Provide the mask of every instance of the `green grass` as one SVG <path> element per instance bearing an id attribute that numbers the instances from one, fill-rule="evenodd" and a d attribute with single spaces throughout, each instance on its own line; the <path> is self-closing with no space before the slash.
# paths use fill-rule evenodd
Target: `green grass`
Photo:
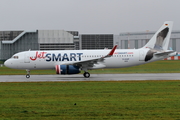
<path id="1" fill-rule="evenodd" d="M 88 71 L 93 74 L 113 74 L 130 73 L 180 73 L 180 61 L 156 61 L 158 62 L 154 62 L 137 66 L 125 68 L 111 69 L 105 69 L 93 70 Z M 27 73 L 26 72 L 25 70 L 18 70 L 12 69 L 5 67 L 0 67 L 0 75 L 14 75 L 19 74 L 23 75 Z M 33 70 L 32 69 L 31 74 L 39 74 L 37 75 L 44 74 L 55 74 L 55 70 Z M 82 72 L 83 74 L 83 71 Z"/>
<path id="2" fill-rule="evenodd" d="M 178 120 L 180 117 L 180 81 L 130 81 L 126 82 L 124 81 L 118 82 L 113 81 L 109 82 L 40 82 L 10 83 L 0 83 L 0 120 L 33 120 L 72 119 L 79 119 L 83 120 L 88 119 L 131 119 L 146 119 L 150 120 L 155 119 L 159 119 Z M 100 74 L 107 73 L 172 73 L 180 73 L 180 61 L 159 61 L 157 62 L 150 63 L 143 65 L 126 68 L 114 69 L 93 70 L 89 73 L 96 73 Z M 0 67 L 0 75 L 15 74 L 26 74 L 26 71 L 22 70 L 17 70 L 11 69 L 4 67 Z M 55 70 L 33 70 L 30 74 L 55 74 Z"/>
<path id="3" fill-rule="evenodd" d="M 157 119 L 178 120 L 180 117 L 180 81 L 139 81 L 117 82 L 110 82 L 41 82 L 27 83 L 29 82 L 21 83 L 0 83 L 0 119 L 9 120 L 9 119 L 18 120 L 40 120 L 73 119 L 78 119 L 82 120 L 89 119 L 130 119 L 128 120 L 137 119 L 148 120 Z"/>

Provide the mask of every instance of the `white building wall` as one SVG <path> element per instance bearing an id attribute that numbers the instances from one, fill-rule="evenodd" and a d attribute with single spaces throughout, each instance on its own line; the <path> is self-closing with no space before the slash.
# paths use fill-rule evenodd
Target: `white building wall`
<path id="1" fill-rule="evenodd" d="M 176 51 L 180 52 L 180 37 L 179 39 L 175 39 L 177 40 L 176 43 Z"/>
<path id="2" fill-rule="evenodd" d="M 113 43 L 114 41 L 114 45 L 118 45 L 117 48 L 117 49 L 121 49 L 121 43 L 120 36 L 118 35 L 114 35 L 113 38 L 114 38 Z"/>
<path id="3" fill-rule="evenodd" d="M 72 34 L 69 33 L 63 30 L 38 30 L 38 41 L 40 44 L 43 43 L 73 43 L 73 39 L 74 39 Z"/>

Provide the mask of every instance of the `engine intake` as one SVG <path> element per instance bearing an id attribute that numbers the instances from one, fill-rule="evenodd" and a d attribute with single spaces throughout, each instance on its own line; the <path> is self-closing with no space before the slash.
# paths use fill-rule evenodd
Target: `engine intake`
<path id="1" fill-rule="evenodd" d="M 78 66 L 68 65 L 57 65 L 55 66 L 56 70 L 56 74 L 76 74 L 80 73 L 79 67 Z"/>

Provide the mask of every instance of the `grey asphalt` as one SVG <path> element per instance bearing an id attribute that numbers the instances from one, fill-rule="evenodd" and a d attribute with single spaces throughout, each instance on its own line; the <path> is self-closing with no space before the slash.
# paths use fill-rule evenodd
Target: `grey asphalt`
<path id="1" fill-rule="evenodd" d="M 91 74 L 90 78 L 84 78 L 82 74 L 72 75 L 30 75 L 32 76 L 28 79 L 24 76 L 26 75 L 0 75 L 0 82 L 32 82 L 55 81 L 122 81 L 139 80 L 180 80 L 180 73 L 158 73 L 156 74 Z"/>

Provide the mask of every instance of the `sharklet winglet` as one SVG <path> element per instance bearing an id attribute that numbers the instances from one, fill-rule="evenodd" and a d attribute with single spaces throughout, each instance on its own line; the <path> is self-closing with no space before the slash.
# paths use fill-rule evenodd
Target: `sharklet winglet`
<path id="1" fill-rule="evenodd" d="M 117 46 L 116 44 L 109 53 L 109 54 L 104 57 L 109 57 L 113 55 L 115 50 L 116 50 Z"/>

